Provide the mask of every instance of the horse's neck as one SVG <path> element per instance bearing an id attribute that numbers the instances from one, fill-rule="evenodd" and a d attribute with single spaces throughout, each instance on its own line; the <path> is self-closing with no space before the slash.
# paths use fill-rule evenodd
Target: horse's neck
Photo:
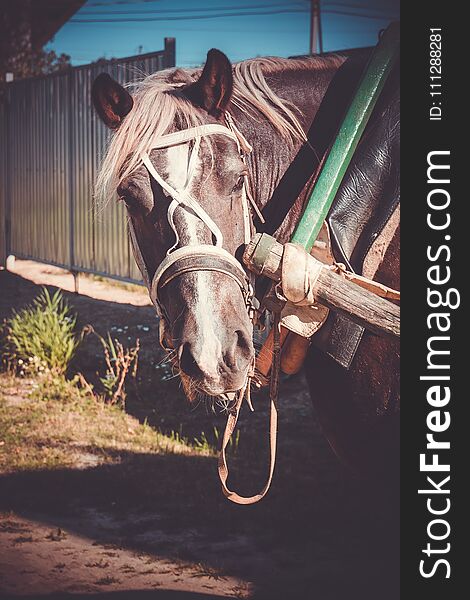
<path id="1" fill-rule="evenodd" d="M 258 204 L 263 208 L 271 197 L 280 180 L 288 167 L 292 162 L 302 144 L 300 141 L 293 144 L 287 143 L 265 118 L 261 118 L 255 124 L 250 118 L 240 113 L 241 124 L 243 129 L 247 128 L 247 136 L 253 148 L 250 158 L 250 173 Z M 309 129 L 329 81 L 333 75 L 333 71 L 317 79 L 314 72 L 309 73 L 311 81 L 307 84 L 305 75 L 299 71 L 293 70 L 273 77 L 267 76 L 267 82 L 276 94 L 283 99 L 295 105 L 298 110 L 299 119 L 305 131 Z"/>
<path id="2" fill-rule="evenodd" d="M 309 139 L 309 144 L 298 142 L 290 144 L 277 133 L 266 119 L 261 119 L 256 124 L 248 117 L 240 113 L 238 117 L 242 128 L 254 149 L 249 160 L 252 188 L 258 205 L 264 209 L 268 224 L 264 229 L 270 233 L 276 233 L 276 237 L 282 242 L 288 240 L 301 214 L 303 205 L 316 169 L 334 131 L 328 131 L 326 145 L 324 140 L 319 144 L 316 130 L 312 126 L 324 96 L 334 76 L 338 70 L 338 65 L 327 68 L 317 68 L 313 62 L 313 69 L 294 69 L 271 76 L 267 74 L 266 79 L 271 88 L 278 96 L 294 105 L 298 110 L 299 119 Z M 336 103 L 328 101 L 328 110 L 335 112 L 333 121 L 340 117 L 343 110 L 342 106 L 336 107 Z M 285 215 L 279 205 L 291 201 L 285 197 L 292 196 L 291 207 Z M 324 119 L 322 114 L 321 121 L 329 121 L 331 115 Z M 277 211 L 281 216 L 275 216 Z M 355 73 L 352 79 L 356 79 Z"/>

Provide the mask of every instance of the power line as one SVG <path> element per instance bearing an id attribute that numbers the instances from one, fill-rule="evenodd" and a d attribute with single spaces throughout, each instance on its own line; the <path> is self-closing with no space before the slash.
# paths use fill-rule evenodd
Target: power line
<path id="1" fill-rule="evenodd" d="M 88 4 L 87 3 L 87 7 L 101 6 L 124 5 L 129 5 L 143 3 L 154 3 L 162 0 L 115 0 L 111 2 L 96 2 Z"/>
<path id="2" fill-rule="evenodd" d="M 304 9 L 300 8 L 287 9 L 279 9 L 272 11 L 242 12 L 223 13 L 203 15 L 170 16 L 165 16 L 141 18 L 137 17 L 136 18 L 114 19 L 71 19 L 68 23 L 97 23 L 132 22 L 159 21 L 188 20 L 193 20 L 219 18 L 225 17 L 242 16 L 264 15 L 288 13 L 303 13 L 308 12 Z"/>
<path id="3" fill-rule="evenodd" d="M 196 20 L 230 17 L 251 16 L 257 16 L 292 13 L 308 13 L 309 9 L 297 8 L 287 9 L 280 9 L 269 11 L 239 12 L 223 13 L 203 15 L 167 16 L 166 15 L 155 17 L 149 16 L 145 18 L 135 17 L 137 18 L 125 18 L 111 19 L 107 18 L 99 19 L 71 19 L 68 23 L 109 23 L 132 22 L 161 21 Z M 334 14 L 379 20 L 385 19 L 386 20 L 393 18 L 388 15 L 368 15 L 360 13 L 330 9 L 324 9 L 322 13 Z"/>
<path id="4" fill-rule="evenodd" d="M 100 2 L 87 3 L 85 8 L 98 7 L 106 7 L 128 5 L 149 4 L 153 4 L 161 2 L 161 0 L 115 0 L 107 2 L 104 1 Z M 373 6 L 373 3 L 369 4 L 363 4 L 343 2 L 329 2 L 322 0 L 323 9 L 329 6 L 337 6 L 352 9 L 358 8 L 368 10 L 372 8 L 375 10 L 383 10 L 379 7 Z M 306 4 L 310 4 L 310 0 L 299 0 L 299 2 Z M 239 8 L 245 7 L 244 5 L 240 5 Z M 395 4 L 399 5 L 398 0 Z M 267 7 L 270 5 L 263 5 Z M 188 10 L 194 10 L 193 8 Z"/>
<path id="5" fill-rule="evenodd" d="M 366 4 L 357 3 L 337 2 L 332 1 L 332 2 L 327 1 L 323 0 L 322 4 L 324 8 L 331 6 L 337 6 L 345 8 L 354 9 L 358 8 L 359 9 L 371 10 L 372 7 L 375 10 L 387 10 L 387 8 L 382 9 L 381 7 L 373 5 L 372 3 L 368 5 Z M 397 4 L 398 6 L 398 1 Z"/>
<path id="6" fill-rule="evenodd" d="M 207 12 L 220 11 L 221 9 L 229 11 L 234 10 L 247 10 L 263 8 L 264 9 L 268 9 L 278 7 L 285 7 L 286 3 L 282 2 L 283 3 L 247 5 L 242 5 L 218 7 L 196 8 L 168 9 L 163 9 L 157 8 L 148 10 L 102 11 L 92 11 L 88 12 L 84 11 L 80 11 L 80 16 L 109 15 L 127 15 L 150 14 L 179 13 L 196 12 Z M 303 6 L 301 2 L 292 2 L 299 7 Z"/>
<path id="7" fill-rule="evenodd" d="M 332 9 L 323 9 L 321 13 L 335 14 L 347 16 L 352 16 L 361 18 L 365 18 L 379 20 L 383 19 L 388 20 L 392 19 L 393 17 L 389 15 L 369 15 L 361 13 L 357 13 Z"/>

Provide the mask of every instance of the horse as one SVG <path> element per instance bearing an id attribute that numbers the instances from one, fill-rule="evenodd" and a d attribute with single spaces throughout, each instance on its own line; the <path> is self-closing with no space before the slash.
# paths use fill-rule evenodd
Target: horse
<path id="1" fill-rule="evenodd" d="M 92 86 L 92 101 L 100 118 L 114 132 L 101 166 L 95 189 L 98 202 L 105 203 L 117 195 L 126 205 L 131 243 L 140 272 L 160 316 L 160 339 L 179 373 L 188 401 L 194 403 L 202 395 L 230 400 L 246 387 L 255 358 L 253 339 L 253 284 L 259 294 L 264 282 L 253 282 L 242 266 L 243 248 L 255 230 L 268 232 L 285 244 L 290 238 L 370 54 L 370 49 L 287 59 L 270 57 L 251 59 L 233 65 L 221 50 L 210 49 L 203 69 L 169 69 L 148 75 L 130 91 L 105 74 L 99 75 Z M 321 332 L 324 344 L 311 343 L 305 361 L 305 372 L 318 418 L 329 443 L 340 459 L 358 472 L 378 474 L 397 466 L 399 398 L 399 342 L 350 327 L 331 313 Z M 399 288 L 399 176 L 398 169 L 399 123 L 398 78 L 395 68 L 381 96 L 328 216 L 335 258 L 358 272 L 367 273 L 390 287 Z M 334 358 L 333 345 L 340 354 L 344 344 L 351 350 L 348 365 Z"/>

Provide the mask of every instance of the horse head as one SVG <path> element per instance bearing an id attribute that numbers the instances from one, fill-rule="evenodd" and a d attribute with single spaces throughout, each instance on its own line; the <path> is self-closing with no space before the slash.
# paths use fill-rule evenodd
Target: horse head
<path id="1" fill-rule="evenodd" d="M 93 103 L 100 117 L 114 132 L 98 178 L 97 191 L 102 196 L 112 196 L 116 192 L 127 208 L 130 235 L 135 258 L 160 317 L 162 342 L 179 371 L 188 400 L 194 401 L 201 395 L 218 396 L 244 390 L 254 361 L 250 312 L 251 286 L 238 260 L 251 231 L 251 221 L 247 208 L 245 184 L 247 169 L 242 155 L 248 145 L 239 131 L 224 120 L 231 99 L 233 84 L 232 67 L 226 56 L 218 50 L 210 50 L 202 72 L 164 71 L 148 77 L 140 83 L 133 95 L 108 75 L 103 73 L 94 82 L 92 91 Z"/>

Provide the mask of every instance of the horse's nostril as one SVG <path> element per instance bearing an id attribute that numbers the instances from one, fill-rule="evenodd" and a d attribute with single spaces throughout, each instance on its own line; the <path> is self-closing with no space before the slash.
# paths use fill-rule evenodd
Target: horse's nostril
<path id="1" fill-rule="evenodd" d="M 244 352 L 252 353 L 251 352 L 252 345 L 252 341 L 251 336 L 250 336 L 242 331 L 238 330 L 240 331 L 236 331 L 237 339 L 237 344 L 240 349 Z"/>
<path id="2" fill-rule="evenodd" d="M 224 355 L 224 364 L 231 370 L 242 369 L 246 367 L 246 363 L 251 357 L 251 339 L 243 331 L 237 330 L 234 335 L 232 344 L 228 351 Z"/>
<path id="3" fill-rule="evenodd" d="M 187 375 L 195 378 L 200 377 L 202 373 L 200 368 L 195 359 L 193 353 L 191 349 L 191 344 L 186 341 L 179 349 L 179 365 L 181 370 Z"/>
<path id="4" fill-rule="evenodd" d="M 227 367 L 231 370 L 235 369 L 237 365 L 237 347 L 236 343 L 224 353 L 223 360 L 226 367 Z"/>

